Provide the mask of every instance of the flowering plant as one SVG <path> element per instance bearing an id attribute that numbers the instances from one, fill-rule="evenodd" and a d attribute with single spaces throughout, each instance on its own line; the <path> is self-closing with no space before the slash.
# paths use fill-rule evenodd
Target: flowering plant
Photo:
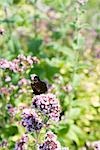
<path id="1" fill-rule="evenodd" d="M 48 0 L 0 0 L 0 150 L 8 149 L 6 150 L 19 149 L 26 149 L 30 150 L 37 149 L 49 149 L 53 147 L 58 147 L 64 150 L 68 149 L 67 146 L 71 149 L 77 150 L 86 149 L 99 149 L 99 142 L 100 137 L 99 132 L 99 126 L 100 98 L 100 92 L 99 88 L 100 84 L 99 80 L 100 72 L 100 50 L 99 37 L 100 25 L 99 1 L 91 0 Z M 47 81 L 40 82 L 41 86 L 38 83 L 36 86 L 32 80 L 34 80 L 34 74 Z M 56 135 L 55 139 L 52 135 Z M 42 90 L 40 90 L 42 85 Z"/>

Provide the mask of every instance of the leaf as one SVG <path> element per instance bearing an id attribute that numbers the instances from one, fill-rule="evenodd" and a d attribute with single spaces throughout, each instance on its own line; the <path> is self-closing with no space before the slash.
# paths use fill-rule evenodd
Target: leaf
<path id="1" fill-rule="evenodd" d="M 77 87 L 80 83 L 80 75 L 75 73 L 74 75 L 72 84 L 74 88 Z"/>
<path id="2" fill-rule="evenodd" d="M 84 133 L 82 129 L 78 126 L 74 124 L 70 126 L 72 127 L 71 128 L 78 136 L 79 137 L 82 139 L 85 139 L 86 138 Z"/>
<path id="3" fill-rule="evenodd" d="M 3 128 L 5 136 L 7 137 L 16 135 L 17 133 L 18 135 L 18 130 L 17 126 L 12 125 L 11 127 L 11 125 L 5 128 Z"/>
<path id="4" fill-rule="evenodd" d="M 32 73 L 34 73 L 40 76 L 40 78 L 47 77 L 49 80 L 52 80 L 52 78 L 54 76 L 55 73 L 59 72 L 59 68 L 56 67 L 52 65 L 49 63 L 50 61 L 49 62 L 48 61 L 42 61 L 40 65 L 33 68 L 30 73 L 32 74 Z M 48 63 L 47 62 L 48 62 Z"/>
<path id="5" fill-rule="evenodd" d="M 80 34 L 78 34 L 78 47 L 79 49 L 83 47 L 84 41 L 84 37 Z"/>
<path id="6" fill-rule="evenodd" d="M 41 44 L 42 44 L 42 39 L 36 38 L 38 39 L 34 38 L 30 38 L 29 40 L 28 38 L 28 48 L 30 52 L 32 52 L 33 55 L 37 55 L 39 53 Z"/>
<path id="7" fill-rule="evenodd" d="M 68 117 L 68 118 L 73 119 L 77 119 L 80 115 L 80 110 L 81 112 L 80 108 L 76 107 L 78 108 L 73 108 L 67 113 Z"/>
<path id="8" fill-rule="evenodd" d="M 68 133 L 70 127 L 69 124 L 60 124 L 60 126 L 58 128 L 59 135 L 66 135 L 64 134 Z"/>
<path id="9" fill-rule="evenodd" d="M 76 133 L 71 129 L 70 129 L 67 135 L 67 138 L 71 140 L 72 141 L 74 141 L 78 146 L 79 144 L 79 139 Z"/>

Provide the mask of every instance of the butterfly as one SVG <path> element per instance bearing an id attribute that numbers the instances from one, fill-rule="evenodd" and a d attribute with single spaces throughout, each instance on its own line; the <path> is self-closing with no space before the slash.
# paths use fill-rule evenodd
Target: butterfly
<path id="1" fill-rule="evenodd" d="M 47 89 L 47 84 L 43 81 L 40 80 L 39 76 L 35 75 L 33 76 L 32 74 L 31 81 L 31 85 L 33 92 L 33 94 L 38 95 L 42 94 L 47 92 L 48 88 Z"/>

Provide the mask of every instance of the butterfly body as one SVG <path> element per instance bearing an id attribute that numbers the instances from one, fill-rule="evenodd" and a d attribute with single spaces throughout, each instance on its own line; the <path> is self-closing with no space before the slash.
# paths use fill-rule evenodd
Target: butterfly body
<path id="1" fill-rule="evenodd" d="M 45 82 L 40 80 L 38 76 L 34 76 L 34 78 L 32 80 L 31 85 L 33 92 L 33 94 L 38 95 L 42 94 L 47 92 L 47 86 Z"/>
<path id="2" fill-rule="evenodd" d="M 61 112 L 59 117 L 59 121 L 61 121 L 63 116 L 64 116 L 65 113 L 63 109 L 62 112 Z"/>

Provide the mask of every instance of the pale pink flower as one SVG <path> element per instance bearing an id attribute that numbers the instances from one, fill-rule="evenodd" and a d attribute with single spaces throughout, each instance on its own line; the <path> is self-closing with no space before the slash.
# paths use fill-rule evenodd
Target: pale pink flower
<path id="1" fill-rule="evenodd" d="M 56 136 L 53 132 L 49 131 L 48 131 L 46 135 L 45 140 L 43 143 L 38 146 L 38 150 L 61 150 L 61 146 L 59 142 L 57 141 L 57 137 Z"/>
<path id="2" fill-rule="evenodd" d="M 32 106 L 36 108 L 41 111 L 41 112 L 45 114 L 51 119 L 55 121 L 59 121 L 60 111 L 60 107 L 59 102 L 55 95 L 48 93 L 50 94 L 42 94 L 38 95 L 33 98 Z"/>

